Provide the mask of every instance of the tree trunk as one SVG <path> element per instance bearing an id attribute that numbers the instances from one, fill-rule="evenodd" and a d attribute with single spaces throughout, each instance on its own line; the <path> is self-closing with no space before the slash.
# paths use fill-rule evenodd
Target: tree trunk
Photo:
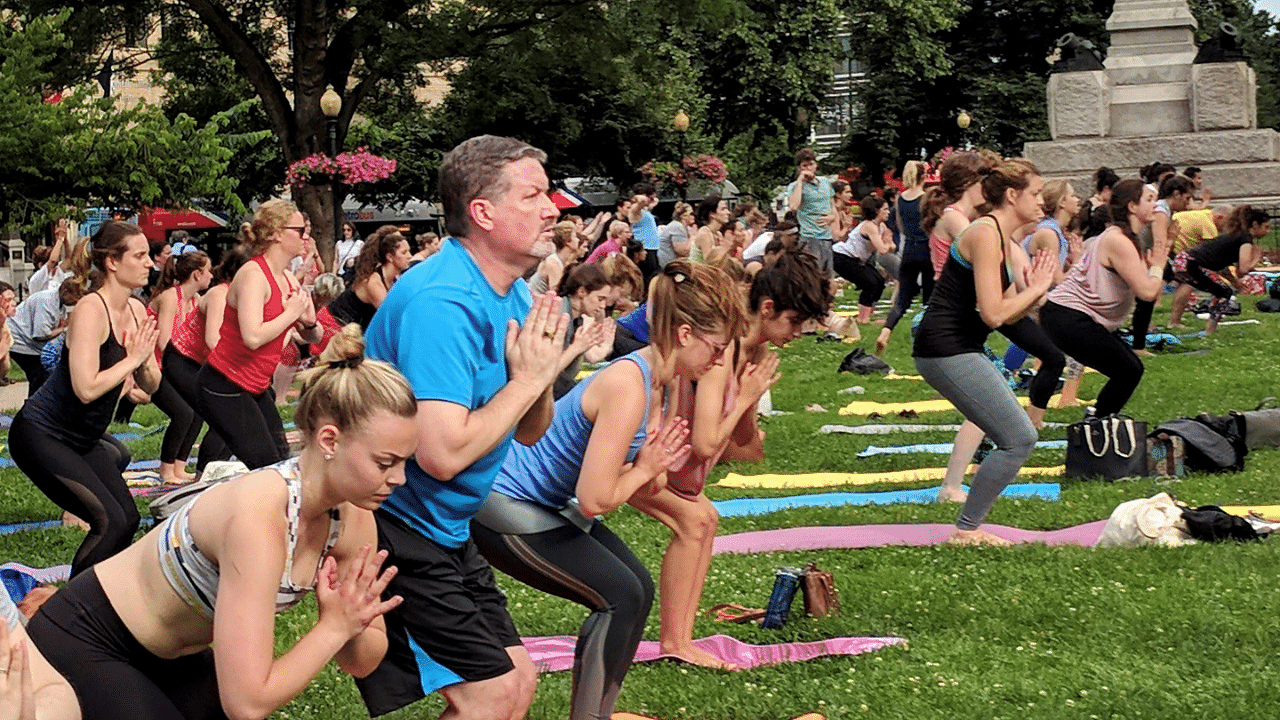
<path id="1" fill-rule="evenodd" d="M 335 235 L 332 185 L 304 185 L 293 189 L 294 201 L 302 212 L 310 219 L 312 228 L 311 233 L 326 269 L 331 271 L 333 267 Z"/>

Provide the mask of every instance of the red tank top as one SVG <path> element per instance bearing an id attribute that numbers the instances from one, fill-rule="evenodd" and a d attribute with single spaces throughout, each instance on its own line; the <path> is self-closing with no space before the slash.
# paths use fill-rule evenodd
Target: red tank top
<path id="1" fill-rule="evenodd" d="M 209 354 L 207 362 L 226 377 L 253 395 L 263 394 L 270 385 L 273 374 L 281 359 L 284 339 L 287 333 L 282 333 L 255 350 L 248 349 L 243 341 L 238 320 L 238 310 L 228 304 L 225 310 L 218 343 Z M 262 270 L 270 285 L 271 293 L 263 308 L 263 324 L 269 322 L 283 313 L 283 294 L 263 256 L 259 255 L 252 258 Z"/>
<path id="2" fill-rule="evenodd" d="M 171 338 L 171 344 L 177 352 L 201 364 L 205 363 L 208 359 L 209 351 L 204 335 L 206 324 L 206 315 L 196 306 L 179 321 L 175 319 L 175 325 Z"/>

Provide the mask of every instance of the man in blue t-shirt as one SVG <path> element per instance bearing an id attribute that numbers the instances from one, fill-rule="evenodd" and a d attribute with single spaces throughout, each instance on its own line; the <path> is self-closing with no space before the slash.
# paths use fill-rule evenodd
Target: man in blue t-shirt
<path id="1" fill-rule="evenodd" d="M 787 188 L 788 208 L 797 213 L 797 221 L 800 231 L 798 246 L 813 255 L 828 279 L 833 278 L 832 240 L 830 225 L 833 218 L 832 205 L 834 194 L 831 183 L 827 178 L 817 175 L 818 164 L 814 150 L 804 148 L 796 154 L 797 178 Z"/>
<path id="2" fill-rule="evenodd" d="M 569 319 L 552 293 L 532 297 L 522 276 L 553 250 L 551 230 L 559 212 L 549 198 L 544 152 L 511 138 L 480 136 L 464 142 L 444 156 L 438 176 L 448 238 L 437 255 L 406 272 L 391 289 L 365 334 L 369 357 L 391 362 L 408 378 L 418 400 L 419 445 L 406 466 L 406 481 L 376 514 L 380 548 L 389 552 L 385 565 L 399 568 L 385 595 L 401 595 L 405 602 L 386 616 L 388 649 L 381 666 L 357 684 L 372 716 L 385 714 L 440 690 L 458 716 L 520 720 L 525 717 L 536 685 L 536 672 L 506 609 L 506 600 L 494 585 L 492 571 L 471 540 L 469 522 L 485 501 L 512 439 L 531 445 L 546 431 L 553 413 L 551 383 L 578 348 L 563 348 Z"/>
<path id="3" fill-rule="evenodd" d="M 643 260 L 638 265 L 641 271 L 646 292 L 650 280 L 660 268 L 658 260 L 658 252 L 660 245 L 659 231 L 656 219 L 650 210 L 658 204 L 657 189 L 653 183 L 641 182 L 633 186 L 633 199 L 628 211 L 628 220 L 631 224 L 634 239 L 642 245 L 647 252 Z"/>

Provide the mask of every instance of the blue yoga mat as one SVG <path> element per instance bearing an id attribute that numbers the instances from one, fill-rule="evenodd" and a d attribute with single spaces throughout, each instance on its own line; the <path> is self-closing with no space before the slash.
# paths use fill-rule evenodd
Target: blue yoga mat
<path id="1" fill-rule="evenodd" d="M 158 470 L 160 466 L 160 459 L 149 459 L 147 460 L 139 460 L 131 462 L 126 469 L 129 471 Z M 0 457 L 0 468 L 7 468 L 16 466 L 13 460 L 9 458 Z M 187 462 L 194 462 L 199 459 L 195 457 L 190 457 Z"/>
<path id="2" fill-rule="evenodd" d="M 891 446 L 887 447 L 871 446 L 856 455 L 859 459 L 884 454 L 903 454 L 917 452 L 945 454 L 950 454 L 954 447 L 953 443 L 938 443 L 934 444 L 922 444 L 903 446 Z M 1034 447 L 1041 449 L 1065 449 L 1067 445 L 1065 440 L 1038 441 Z"/>
<path id="3" fill-rule="evenodd" d="M 938 487 L 910 490 L 852 493 L 822 493 L 766 498 L 746 498 L 718 501 L 712 503 L 722 517 L 728 517 L 764 514 L 789 509 L 805 507 L 827 507 L 873 505 L 901 503 L 931 503 L 936 498 Z M 1007 497 L 1034 497 L 1049 500 L 1059 500 L 1061 486 L 1057 483 L 1028 483 L 1008 485 L 1001 495 Z"/>

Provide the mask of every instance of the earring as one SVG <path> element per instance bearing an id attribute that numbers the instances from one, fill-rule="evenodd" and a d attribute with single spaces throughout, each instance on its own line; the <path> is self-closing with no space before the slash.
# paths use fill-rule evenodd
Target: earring
<path id="1" fill-rule="evenodd" d="M 331 453 L 326 453 L 324 456 L 325 460 L 332 460 L 333 456 Z"/>

